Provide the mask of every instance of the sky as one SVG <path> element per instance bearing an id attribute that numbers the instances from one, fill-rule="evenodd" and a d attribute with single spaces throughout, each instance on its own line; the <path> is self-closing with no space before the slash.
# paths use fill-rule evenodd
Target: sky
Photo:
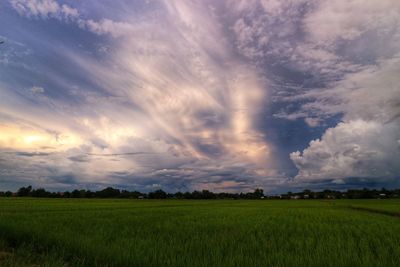
<path id="1" fill-rule="evenodd" d="M 310 189 L 344 189 L 370 187 L 400 187 L 400 0 L 113 0 L 3 0 L 0 4 L 0 61 L 0 190 L 12 190 L 28 185 L 54 190 L 68 190 L 79 188 L 98 190 L 107 186 L 147 192 L 162 189 L 168 192 L 202 190 L 233 192 L 247 192 L 259 187 L 272 193 Z"/>

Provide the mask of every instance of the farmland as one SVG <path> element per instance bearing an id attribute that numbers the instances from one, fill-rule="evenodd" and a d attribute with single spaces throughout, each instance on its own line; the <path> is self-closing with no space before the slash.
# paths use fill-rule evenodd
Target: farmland
<path id="1" fill-rule="evenodd" d="M 0 266 L 400 266 L 400 200 L 215 200 L 132 200 L 66 199 L 0 198 Z"/>

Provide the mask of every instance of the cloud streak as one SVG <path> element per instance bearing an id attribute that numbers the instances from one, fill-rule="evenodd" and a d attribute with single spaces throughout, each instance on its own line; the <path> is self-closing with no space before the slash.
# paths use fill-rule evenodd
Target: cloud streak
<path id="1" fill-rule="evenodd" d="M 395 163 L 399 160 L 399 93 L 398 80 L 400 43 L 398 26 L 400 7 L 395 0 L 386 0 L 376 3 L 355 0 L 345 4 L 341 1 L 306 0 L 196 1 L 91 1 L 80 2 L 48 0 L 9 0 L 0 16 L 0 25 L 14 24 L 21 31 L 17 34 L 4 28 L 8 46 L 0 53 L 0 70 L 5 74 L 0 80 L 0 148 L 8 153 L 0 154 L 1 178 L 8 187 L 27 182 L 53 188 L 67 188 L 74 185 L 91 187 L 113 185 L 148 190 L 161 187 L 172 191 L 197 189 L 226 190 L 251 190 L 259 185 L 271 191 L 306 184 L 345 186 L 356 178 L 386 180 L 397 179 L 400 175 Z"/>
<path id="2" fill-rule="evenodd" d="M 158 20 L 151 20 L 152 10 L 146 23 L 131 23 L 127 17 L 121 23 L 104 18 L 97 20 L 83 18 L 82 12 L 75 8 L 52 1 L 11 1 L 12 7 L 22 16 L 46 20 L 53 19 L 72 24 L 100 35 L 109 34 L 118 39 L 108 40 L 108 46 L 113 48 L 102 58 L 60 47 L 58 52 L 63 54 L 68 62 L 86 76 L 96 90 L 90 93 L 76 86 L 68 88 L 70 100 L 51 98 L 51 90 L 42 90 L 46 85 L 35 85 L 29 90 L 38 97 L 32 97 L 34 111 L 28 116 L 27 127 L 6 121 L 3 127 L 2 146 L 10 149 L 40 151 L 44 145 L 52 147 L 49 151 L 58 153 L 49 155 L 44 162 L 32 156 L 31 163 L 37 176 L 48 177 L 49 173 L 42 167 L 49 166 L 56 172 L 52 177 L 72 174 L 83 183 L 107 181 L 111 184 L 120 183 L 121 177 L 113 177 L 112 173 L 125 173 L 125 184 L 130 184 L 140 177 L 157 178 L 170 181 L 172 176 L 162 170 L 174 170 L 174 176 L 186 177 L 187 187 L 204 184 L 206 179 L 218 179 L 214 183 L 222 189 L 227 180 L 232 180 L 231 186 L 243 175 L 262 181 L 275 174 L 271 145 L 265 140 L 265 134 L 257 128 L 255 118 L 267 99 L 265 79 L 260 76 L 256 69 L 236 57 L 228 39 L 224 39 L 224 27 L 207 4 L 168 1 L 159 3 L 163 11 Z M 7 113 L 11 118 L 20 118 L 27 115 L 8 106 Z M 15 166 L 17 159 L 6 156 L 5 160 L 10 166 Z M 20 96 L 7 93 L 9 98 L 20 102 L 25 101 Z M 42 120 L 39 115 L 50 110 L 56 112 Z M 63 123 L 57 123 L 61 115 L 66 119 Z M 35 152 L 17 152 L 36 156 Z M 65 10 L 75 10 L 72 15 Z M 36 125 L 46 125 L 45 129 Z"/>

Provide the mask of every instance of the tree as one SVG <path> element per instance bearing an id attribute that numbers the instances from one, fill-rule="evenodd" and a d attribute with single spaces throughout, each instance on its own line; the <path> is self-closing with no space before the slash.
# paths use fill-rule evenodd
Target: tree
<path id="1" fill-rule="evenodd" d="M 46 190 L 42 188 L 38 188 L 40 189 L 32 190 L 31 195 L 33 197 L 40 197 L 44 198 L 45 197 L 50 197 L 51 195 L 51 193 L 46 191 Z"/>
<path id="2" fill-rule="evenodd" d="M 108 187 L 102 190 L 97 192 L 96 195 L 101 198 L 112 198 L 119 197 L 120 193 L 121 193 L 119 189 L 115 189 L 111 187 Z"/>
<path id="3" fill-rule="evenodd" d="M 149 196 L 150 199 L 163 199 L 167 198 L 167 193 L 160 189 L 153 192 L 150 192 L 148 196 Z"/>
<path id="4" fill-rule="evenodd" d="M 70 197 L 73 198 L 80 198 L 80 191 L 76 189 L 72 191 Z"/>
<path id="5" fill-rule="evenodd" d="M 253 194 L 255 199 L 256 198 L 260 198 L 264 197 L 263 189 L 257 188 L 257 190 L 256 188 Z"/>
<path id="6" fill-rule="evenodd" d="M 212 192 L 211 192 L 208 190 L 202 190 L 202 198 L 205 199 L 215 199 L 216 197 L 216 195 Z"/>
<path id="7" fill-rule="evenodd" d="M 184 194 L 181 192 L 179 191 L 175 193 L 174 197 L 178 199 L 183 199 L 184 198 Z"/>
<path id="8" fill-rule="evenodd" d="M 27 187 L 22 187 L 18 190 L 17 195 L 21 197 L 25 197 L 30 195 L 32 190 L 32 186 L 30 185 Z"/>

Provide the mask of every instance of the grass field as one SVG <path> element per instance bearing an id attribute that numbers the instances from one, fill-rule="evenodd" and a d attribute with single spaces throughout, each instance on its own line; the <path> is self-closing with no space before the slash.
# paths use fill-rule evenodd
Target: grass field
<path id="1" fill-rule="evenodd" d="M 400 266 L 400 200 L 345 200 L 325 201 L 309 200 L 287 201 L 281 200 L 249 201 L 217 200 L 212 201 L 170 200 L 103 200 L 3 198 L 0 202 L 0 266 L 220 266 Z"/>

